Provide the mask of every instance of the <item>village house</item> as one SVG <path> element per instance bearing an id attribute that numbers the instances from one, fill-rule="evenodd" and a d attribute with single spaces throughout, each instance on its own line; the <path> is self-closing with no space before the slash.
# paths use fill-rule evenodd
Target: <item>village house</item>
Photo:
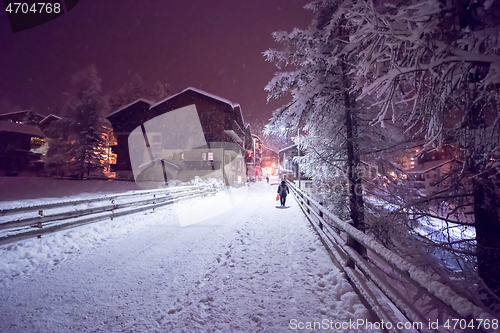
<path id="1" fill-rule="evenodd" d="M 246 182 L 245 157 L 248 145 L 247 138 L 247 130 L 244 125 L 240 106 L 218 96 L 193 88 L 188 88 L 155 104 L 145 100 L 138 100 L 112 113 L 107 118 L 112 124 L 116 144 L 112 148 L 113 154 L 116 154 L 116 164 L 111 166 L 117 177 L 128 178 L 134 176 L 136 180 L 154 183 L 164 181 L 188 181 L 197 176 L 203 178 L 213 177 L 223 179 L 227 185 L 241 186 Z"/>
<path id="2" fill-rule="evenodd" d="M 278 166 L 279 160 L 279 154 L 275 151 L 270 148 L 265 146 L 266 145 L 262 145 L 262 154 L 261 165 L 262 169 L 266 175 L 277 175 Z"/>
<path id="3" fill-rule="evenodd" d="M 444 179 L 451 169 L 457 166 L 459 157 L 456 149 L 448 145 L 446 145 L 439 149 L 433 149 L 427 152 L 419 154 L 419 148 L 415 148 L 410 152 L 409 163 L 403 164 L 403 168 L 405 171 L 411 186 L 416 189 L 422 189 L 425 193 L 426 196 L 431 196 L 446 186 L 449 183 Z"/>
<path id="4" fill-rule="evenodd" d="M 44 133 L 36 125 L 45 117 L 30 110 L 24 110 L 0 115 L 0 169 L 6 176 L 16 176 L 23 172 L 37 173 L 41 171 L 43 167 L 43 161 L 41 148 L 43 144 Z"/>
<path id="5" fill-rule="evenodd" d="M 312 195 L 317 194 L 317 187 L 315 183 L 301 172 L 298 164 L 293 159 L 297 156 L 304 156 L 305 152 L 298 149 L 297 145 L 293 145 L 278 151 L 279 158 L 278 173 L 281 178 L 285 178 L 290 181 L 294 182 L 300 189 Z"/>
<path id="6" fill-rule="evenodd" d="M 262 170 L 261 162 L 262 154 L 262 147 L 263 147 L 261 139 L 255 134 L 251 134 L 252 142 L 252 150 L 248 152 L 247 172 L 249 179 L 253 181 L 257 181 L 261 180 L 263 175 Z"/>

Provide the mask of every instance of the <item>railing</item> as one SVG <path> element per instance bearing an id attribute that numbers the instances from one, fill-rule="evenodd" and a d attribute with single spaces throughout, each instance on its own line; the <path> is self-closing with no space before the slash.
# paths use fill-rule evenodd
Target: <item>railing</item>
<path id="1" fill-rule="evenodd" d="M 165 189 L 137 191 L 126 193 L 108 195 L 91 198 L 66 200 L 49 203 L 0 209 L 0 245 L 32 237 L 39 237 L 43 234 L 81 225 L 130 214 L 146 210 L 153 210 L 159 207 L 195 197 L 211 195 L 217 192 L 220 188 L 215 185 L 199 185 L 191 186 L 174 187 Z"/>
<path id="2" fill-rule="evenodd" d="M 303 211 L 332 255 L 336 265 L 346 273 L 356 291 L 380 321 L 371 326 L 390 332 L 418 331 L 423 332 L 470 332 L 500 332 L 498 319 L 491 313 L 456 292 L 449 286 L 438 281 L 428 273 L 420 269 L 386 248 L 369 235 L 353 227 L 349 221 L 343 221 L 289 182 L 290 187 Z M 368 261 L 346 244 L 346 237 L 352 237 L 364 246 L 368 252 Z M 391 311 L 395 306 L 407 321 L 402 321 L 396 311 Z M 383 272 L 381 266 L 391 271 Z M 396 280 L 387 276 L 395 276 Z M 432 310 L 424 311 L 427 307 Z M 381 323 L 386 323 L 382 328 Z"/>

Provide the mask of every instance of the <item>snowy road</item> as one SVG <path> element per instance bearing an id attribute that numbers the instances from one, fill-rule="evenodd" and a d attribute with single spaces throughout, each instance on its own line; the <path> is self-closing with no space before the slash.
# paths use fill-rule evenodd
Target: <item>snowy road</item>
<path id="1" fill-rule="evenodd" d="M 222 214 L 182 228 L 171 206 L 147 215 L 141 214 L 82 227 L 0 248 L 0 332 L 292 332 L 313 322 L 346 322 L 360 318 L 368 319 L 368 313 L 349 284 L 332 263 L 321 243 L 292 197 L 288 198 L 289 209 L 276 209 L 275 192 L 277 187 L 262 183 L 250 185 L 245 201 Z M 210 202 L 209 198 L 185 204 L 201 212 Z"/>

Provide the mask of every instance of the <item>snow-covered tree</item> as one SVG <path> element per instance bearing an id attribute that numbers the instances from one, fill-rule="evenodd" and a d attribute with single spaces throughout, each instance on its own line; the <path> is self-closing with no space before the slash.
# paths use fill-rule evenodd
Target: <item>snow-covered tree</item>
<path id="1" fill-rule="evenodd" d="M 70 175 L 70 166 L 72 158 L 71 146 L 69 142 L 70 128 L 70 121 L 66 118 L 62 118 L 52 122 L 45 132 L 46 136 L 45 139 L 48 145 L 48 149 L 46 154 L 45 171 L 50 176 L 65 176 Z"/>
<path id="2" fill-rule="evenodd" d="M 92 66 L 76 74 L 72 79 L 75 90 L 65 108 L 65 117 L 60 120 L 54 122 L 48 131 L 49 143 L 49 148 L 46 165 L 50 173 L 70 175 L 81 179 L 85 174 L 89 175 L 92 170 L 102 169 L 106 166 L 107 158 L 107 136 L 110 132 L 112 125 L 103 117 L 107 112 L 108 107 L 100 85 L 100 80 L 95 67 Z"/>
<path id="3" fill-rule="evenodd" d="M 269 50 L 265 52 L 267 60 L 276 64 L 279 69 L 285 68 L 290 70 L 277 73 L 265 89 L 269 92 L 268 99 L 277 99 L 290 94 L 292 101 L 275 111 L 271 120 L 267 127 L 267 131 L 289 136 L 307 153 L 298 159 L 301 169 L 319 183 L 336 208 L 336 213 L 340 215 L 347 214 L 356 228 L 365 230 L 365 204 L 363 186 L 363 180 L 370 167 L 362 161 L 362 155 L 373 152 L 374 144 L 373 136 L 379 137 L 367 123 L 371 111 L 362 102 L 356 102 L 357 92 L 352 89 L 352 66 L 357 57 L 347 54 L 338 58 L 337 53 L 347 47 L 352 25 L 345 18 L 345 14 L 352 5 L 349 1 L 316 1 L 307 6 L 317 13 L 309 29 L 304 30 L 294 29 L 291 33 L 279 32 L 273 34 L 276 41 L 285 45 L 284 50 Z M 349 244 L 363 255 L 365 250 L 354 239 L 349 239 Z"/>
<path id="4" fill-rule="evenodd" d="M 353 70 L 357 88 L 362 89 L 358 99 L 363 100 L 369 97 L 375 100 L 380 111 L 371 123 L 385 126 L 390 122 L 404 125 L 408 134 L 414 137 L 423 136 L 424 151 L 447 144 L 452 145 L 457 153 L 456 159 L 462 166 L 452 170 L 442 178 L 448 178 L 448 185 L 433 198 L 444 202 L 453 203 L 454 198 L 468 196 L 461 205 L 473 205 L 474 222 L 470 223 L 476 230 L 476 251 L 478 274 L 490 290 L 500 298 L 500 201 L 500 20 L 500 2 L 495 0 L 459 1 L 430 0 L 372 1 L 357 1 L 356 9 L 346 13 L 346 17 L 355 27 L 350 37 L 350 46 L 337 54 L 339 58 L 355 54 L 362 60 Z M 456 190 L 468 180 L 473 183 L 469 192 Z M 463 222 L 438 215 L 441 219 L 459 223 Z M 454 249 L 452 244 L 447 249 Z"/>

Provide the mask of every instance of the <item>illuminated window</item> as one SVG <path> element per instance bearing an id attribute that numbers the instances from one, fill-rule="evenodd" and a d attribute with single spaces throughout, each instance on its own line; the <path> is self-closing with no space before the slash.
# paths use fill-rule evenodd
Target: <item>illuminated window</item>
<path id="1" fill-rule="evenodd" d="M 183 160 L 184 160 L 184 153 L 181 153 L 180 155 L 180 159 Z"/>
<path id="2" fill-rule="evenodd" d="M 213 152 L 209 152 L 208 155 L 208 160 L 213 160 Z"/>
<path id="3" fill-rule="evenodd" d="M 203 152 L 202 153 L 202 160 L 207 160 L 207 153 Z"/>

